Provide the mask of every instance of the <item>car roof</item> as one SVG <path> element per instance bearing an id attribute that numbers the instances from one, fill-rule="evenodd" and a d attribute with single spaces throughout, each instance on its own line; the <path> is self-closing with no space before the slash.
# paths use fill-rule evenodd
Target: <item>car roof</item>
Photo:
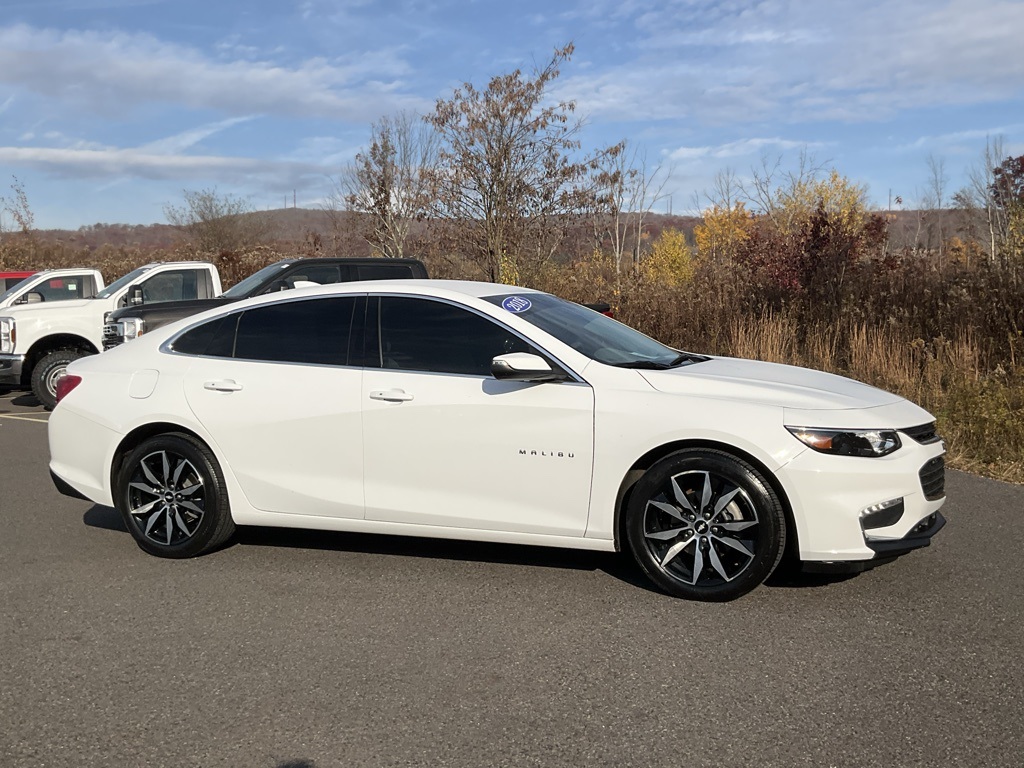
<path id="1" fill-rule="evenodd" d="M 278 298 L 286 295 L 303 296 L 345 294 L 358 294 L 370 292 L 411 293 L 441 297 L 456 298 L 461 296 L 479 298 L 503 294 L 541 293 L 534 289 L 477 281 L 422 279 L 396 279 L 357 281 L 293 289 L 289 291 L 269 295 Z"/>

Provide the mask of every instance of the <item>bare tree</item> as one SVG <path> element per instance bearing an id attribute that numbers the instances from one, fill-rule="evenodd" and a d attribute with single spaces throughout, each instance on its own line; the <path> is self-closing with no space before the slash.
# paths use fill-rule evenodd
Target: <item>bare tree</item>
<path id="1" fill-rule="evenodd" d="M 576 158 L 581 122 L 574 117 L 574 101 L 544 105 L 547 88 L 558 77 L 560 65 L 569 59 L 573 51 L 572 43 L 555 51 L 550 61 L 527 78 L 519 70 L 492 78 L 484 91 L 467 82 L 448 99 L 438 100 L 434 113 L 427 118 L 442 138 L 439 169 L 432 173 L 435 201 L 434 212 L 448 242 L 472 249 L 470 255 L 491 279 L 518 283 L 519 269 L 525 258 L 539 263 L 551 257 L 565 235 L 569 214 L 580 211 L 584 200 L 583 181 L 588 165 Z"/>
<path id="2" fill-rule="evenodd" d="M 994 264 L 1000 264 L 1002 248 L 1007 236 L 1009 224 L 1006 201 L 1000 200 L 998 187 L 995 183 L 995 172 L 1005 157 L 1002 137 L 991 137 L 986 140 L 986 145 L 981 158 L 968 172 L 968 185 L 957 193 L 956 198 L 960 207 L 967 209 L 972 208 L 983 212 L 987 233 L 989 257 Z"/>
<path id="3" fill-rule="evenodd" d="M 654 205 L 661 198 L 669 175 L 661 162 L 649 170 L 645 151 L 631 146 L 626 139 L 600 153 L 592 160 L 593 204 L 592 223 L 595 239 L 599 247 L 608 242 L 614 260 L 617 274 L 621 273 L 623 257 L 628 248 L 632 255 L 634 266 L 639 261 L 644 221 Z"/>
<path id="4" fill-rule="evenodd" d="M 695 193 L 693 199 L 695 210 L 701 210 L 707 207 L 718 208 L 724 210 L 732 210 L 744 195 L 743 188 L 734 168 L 727 167 L 716 172 L 713 178 L 713 184 L 710 190 L 705 189 L 702 194 Z"/>
<path id="5" fill-rule="evenodd" d="M 34 232 L 34 214 L 30 207 L 23 183 L 16 177 L 12 177 L 11 187 L 12 197 L 0 197 L 0 233 L 4 232 L 3 221 L 3 215 L 8 214 L 19 232 L 26 237 Z"/>
<path id="6" fill-rule="evenodd" d="M 805 147 L 800 152 L 796 166 L 790 170 L 783 170 L 781 155 L 773 157 L 766 153 L 762 154 L 760 166 L 751 168 L 751 179 L 736 184 L 754 210 L 766 216 L 781 231 L 790 232 L 796 223 L 791 217 L 807 206 L 794 205 L 801 201 L 825 168 L 825 164 L 819 163 L 811 152 Z"/>
<path id="7" fill-rule="evenodd" d="M 344 174 L 340 183 L 348 209 L 367 215 L 369 223 L 364 236 L 374 251 L 385 257 L 400 257 L 404 255 L 412 223 L 424 218 L 430 206 L 433 174 L 437 163 L 439 142 L 437 132 L 418 116 L 403 112 L 393 117 L 385 117 L 372 125 L 370 146 L 356 155 L 354 163 Z"/>
<path id="8" fill-rule="evenodd" d="M 944 159 L 929 153 L 927 158 L 928 180 L 924 194 L 920 196 L 918 216 L 918 238 L 914 241 L 917 245 L 922 227 L 926 228 L 928 236 L 926 246 L 929 250 L 937 250 L 940 264 L 943 256 L 945 236 L 943 221 L 945 205 L 949 202 L 946 198 L 946 186 L 948 182 Z"/>
<path id="9" fill-rule="evenodd" d="M 271 237 L 271 226 L 267 217 L 255 211 L 247 200 L 228 194 L 219 194 L 215 188 L 195 191 L 184 190 L 184 206 L 165 205 L 164 212 L 169 223 L 186 233 L 197 249 L 210 253 L 237 252 L 266 242 Z"/>

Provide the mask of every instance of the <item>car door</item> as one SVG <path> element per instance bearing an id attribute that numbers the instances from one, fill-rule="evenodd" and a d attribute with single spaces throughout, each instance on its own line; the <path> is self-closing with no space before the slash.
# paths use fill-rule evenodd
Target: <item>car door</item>
<path id="1" fill-rule="evenodd" d="M 346 364 L 355 307 L 366 303 L 363 297 L 317 297 L 281 302 L 233 313 L 189 332 L 171 347 L 175 352 L 196 355 L 185 377 L 185 394 L 190 408 L 212 436 L 250 503 L 259 510 L 278 513 L 353 518 L 363 518 L 362 440 L 360 407 L 362 371 Z"/>
<path id="2" fill-rule="evenodd" d="M 592 471 L 594 400 L 590 386 L 578 380 L 555 383 L 499 382 L 488 373 L 493 356 L 518 351 L 542 352 L 493 319 L 461 306 L 422 297 L 384 296 L 368 305 L 369 350 L 362 387 L 365 494 L 367 519 L 440 526 L 582 537 L 586 527 Z"/>

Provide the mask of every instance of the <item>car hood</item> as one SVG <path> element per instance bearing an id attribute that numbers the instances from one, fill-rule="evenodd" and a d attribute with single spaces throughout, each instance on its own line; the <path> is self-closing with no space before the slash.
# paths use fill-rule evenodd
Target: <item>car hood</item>
<path id="1" fill-rule="evenodd" d="M 223 306 L 236 300 L 220 296 L 212 298 L 170 301 L 120 308 L 111 313 L 110 319 L 115 321 L 127 317 L 135 317 L 147 319 L 151 316 L 177 319 L 201 312 L 211 308 Z"/>
<path id="2" fill-rule="evenodd" d="M 57 302 L 43 302 L 6 307 L 2 310 L 3 314 L 21 318 L 25 318 L 37 315 L 54 316 L 61 312 L 71 314 L 79 312 L 84 308 L 95 306 L 95 299 L 76 299 Z"/>
<path id="3" fill-rule="evenodd" d="M 904 402 L 899 396 L 845 377 L 800 367 L 733 358 L 712 358 L 706 361 L 663 371 L 649 370 L 638 371 L 656 390 L 670 393 L 748 402 L 801 410 L 833 410 L 873 408 Z"/>

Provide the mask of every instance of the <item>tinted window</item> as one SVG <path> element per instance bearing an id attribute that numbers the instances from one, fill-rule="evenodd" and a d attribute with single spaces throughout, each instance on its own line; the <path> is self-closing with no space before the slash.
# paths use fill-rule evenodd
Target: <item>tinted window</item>
<path id="1" fill-rule="evenodd" d="M 277 273 L 283 272 L 284 268 L 288 266 L 289 262 L 283 261 L 268 266 L 251 275 L 223 293 L 224 297 L 237 298 L 245 297 L 263 282 L 272 276 Z"/>
<path id="2" fill-rule="evenodd" d="M 215 319 L 189 330 L 174 341 L 172 347 L 175 352 L 192 355 L 205 355 L 221 357 L 231 357 L 233 353 L 235 329 L 240 315 L 236 313 Z"/>
<path id="3" fill-rule="evenodd" d="M 391 264 L 384 263 L 377 265 L 361 265 L 357 267 L 359 278 L 361 280 L 394 279 L 406 279 L 414 277 L 411 269 L 408 265 L 402 264 Z"/>
<path id="4" fill-rule="evenodd" d="M 537 352 L 531 346 L 507 329 L 488 319 L 464 309 L 440 302 L 413 298 L 383 297 L 380 301 L 380 330 L 381 364 L 384 368 L 489 376 L 492 357 L 511 352 Z"/>
<path id="5" fill-rule="evenodd" d="M 338 297 L 279 303 L 247 310 L 239 318 L 233 356 L 242 359 L 332 365 L 346 365 L 356 297 Z"/>

